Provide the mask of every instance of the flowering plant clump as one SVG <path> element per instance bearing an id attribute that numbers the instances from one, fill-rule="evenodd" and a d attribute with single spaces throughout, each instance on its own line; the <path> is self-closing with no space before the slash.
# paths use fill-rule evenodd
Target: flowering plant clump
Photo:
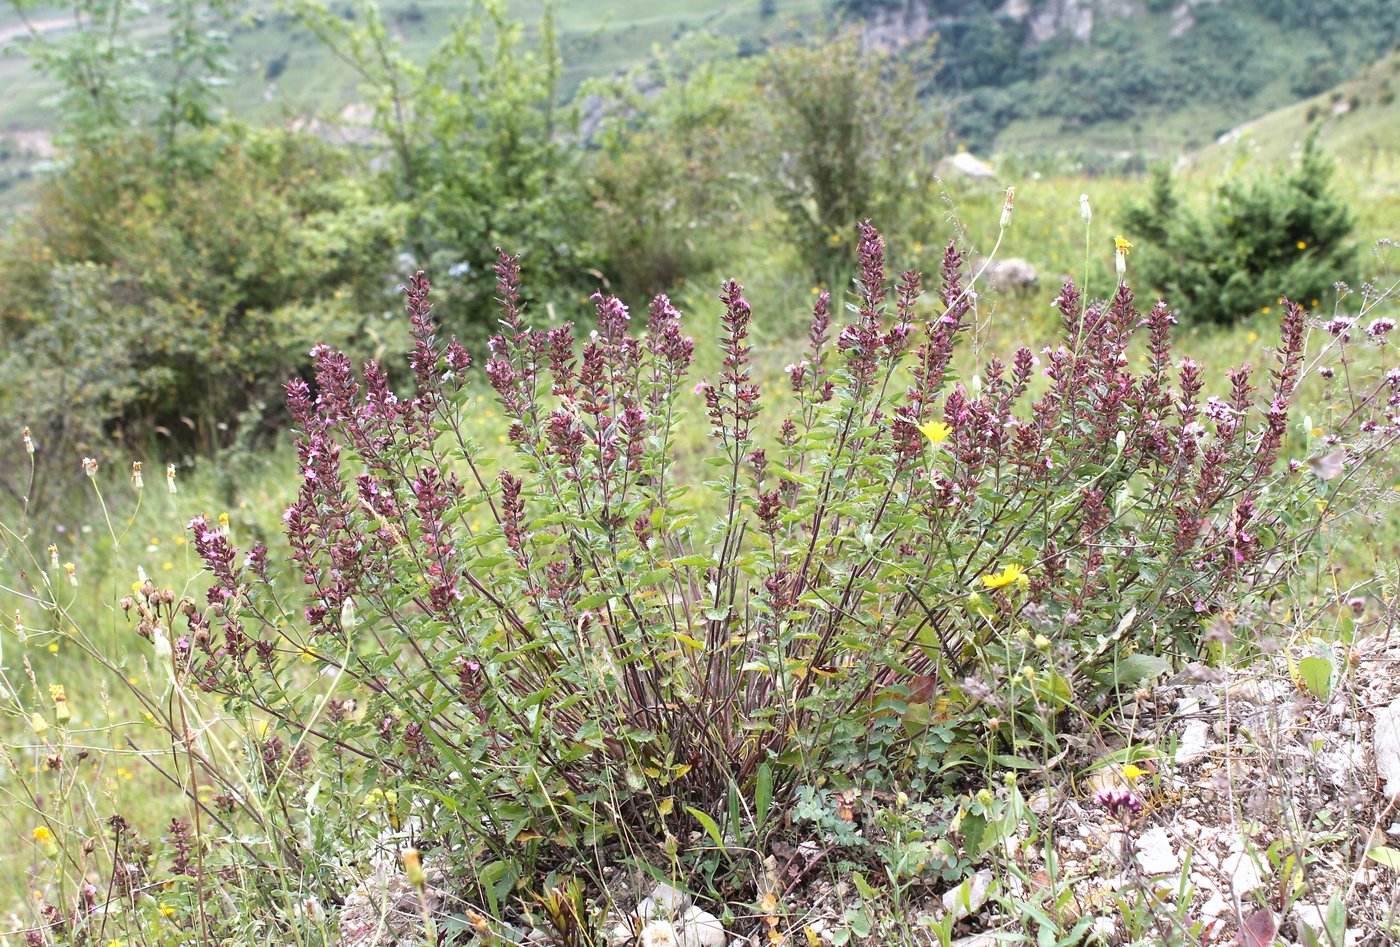
<path id="1" fill-rule="evenodd" d="M 788 367 L 785 397 L 763 395 L 750 364 L 752 312 L 739 282 L 720 287 L 722 368 L 713 378 L 689 378 L 696 346 L 667 296 L 657 296 L 639 320 L 614 296 L 595 295 L 596 326 L 580 339 L 571 326 L 531 329 L 521 308 L 519 262 L 503 254 L 496 265 L 501 327 L 478 366 L 457 340 L 438 337 L 422 273 L 406 287 L 416 390 L 400 395 L 374 362 L 357 375 L 345 354 L 317 346 L 314 383 L 289 383 L 302 485 L 284 520 L 303 595 L 278 587 L 264 546 L 236 550 L 226 530 L 199 517 L 189 525 L 211 579 L 205 606 L 184 605 L 172 674 L 223 699 L 233 714 L 264 723 L 253 784 L 221 787 L 221 817 L 287 821 L 278 858 L 332 898 L 344 867 L 378 847 L 411 847 L 461 880 L 461 897 L 491 917 L 515 911 L 565 875 L 602 897 L 604 864 L 660 858 L 673 877 L 806 785 L 892 783 L 927 792 L 979 772 L 989 755 L 1016 751 L 1016 733 L 1052 729 L 1057 712 L 1132 684 L 1136 656 L 1196 652 L 1205 626 L 1267 623 L 1274 598 L 1345 484 L 1396 442 L 1400 373 L 1362 394 L 1338 433 L 1335 477 L 1289 462 L 1289 408 L 1305 369 L 1306 312 L 1289 302 L 1270 371 L 1233 370 L 1226 395 L 1208 399 L 1202 369 L 1172 352 L 1170 308 L 1160 301 L 1143 314 L 1125 284 L 1106 302 L 1089 302 L 1068 282 L 1057 297 L 1063 338 L 1038 353 L 1025 348 L 965 381 L 952 368 L 978 298 L 951 243 L 931 299 L 918 272 L 890 277 L 881 235 L 864 224 L 849 320 L 838 324 L 826 292 L 815 303 L 805 356 Z M 496 471 L 466 430 L 479 371 L 507 417 L 514 461 Z M 704 487 L 688 480 L 673 448 L 678 429 L 702 417 L 711 435 Z"/>

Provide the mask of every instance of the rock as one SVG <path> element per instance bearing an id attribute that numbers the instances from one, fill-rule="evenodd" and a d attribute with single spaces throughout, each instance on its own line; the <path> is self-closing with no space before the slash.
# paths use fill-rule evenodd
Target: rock
<path id="1" fill-rule="evenodd" d="M 991 934 L 975 934 L 956 939 L 951 942 L 951 947 L 999 947 L 1003 942 Z"/>
<path id="2" fill-rule="evenodd" d="M 1231 911 L 1231 904 L 1217 891 L 1204 904 L 1201 909 L 1201 916 L 1212 919 L 1221 918 Z"/>
<path id="3" fill-rule="evenodd" d="M 959 920 L 980 909 L 986 902 L 990 893 L 993 877 L 991 869 L 982 869 L 955 888 L 945 893 L 942 897 L 944 908 L 955 920 Z"/>
<path id="4" fill-rule="evenodd" d="M 661 883 L 654 888 L 649 899 L 671 917 L 680 917 L 692 903 L 692 898 L 684 892 L 670 885 Z"/>
<path id="5" fill-rule="evenodd" d="M 1241 898 L 1248 893 L 1257 889 L 1265 883 L 1256 860 L 1246 852 L 1237 852 L 1224 859 L 1221 867 L 1223 872 L 1229 880 L 1231 891 L 1236 898 Z"/>
<path id="6" fill-rule="evenodd" d="M 1010 292 L 1026 290 L 1034 286 L 1038 280 L 1038 272 L 1026 259 L 1013 257 L 1004 259 L 992 259 L 986 262 L 986 266 L 982 273 L 982 277 L 990 287 L 1003 292 Z"/>
<path id="7" fill-rule="evenodd" d="M 1186 725 L 1174 758 L 1177 765 L 1186 765 L 1208 756 L 1209 748 L 1208 727 L 1205 721 L 1193 720 Z"/>
<path id="8" fill-rule="evenodd" d="M 639 947 L 681 947 L 677 933 L 673 925 L 665 921 L 650 921 L 643 927 L 637 940 Z"/>
<path id="9" fill-rule="evenodd" d="M 685 910 L 679 921 L 679 930 L 678 947 L 725 947 L 727 938 L 723 925 L 715 916 L 695 906 L 691 906 Z"/>
<path id="10" fill-rule="evenodd" d="M 421 940 L 423 933 L 422 906 L 417 889 L 399 872 L 386 877 L 380 876 L 372 879 L 347 897 L 340 913 L 338 947 L 396 947 L 400 944 L 415 943 Z M 440 914 L 443 897 L 442 892 L 429 884 L 422 894 L 431 915 Z"/>
<path id="11" fill-rule="evenodd" d="M 1161 827 L 1155 827 L 1142 834 L 1136 841 L 1136 858 L 1141 869 L 1148 875 L 1159 875 L 1172 873 L 1178 869 L 1179 863 L 1165 829 Z"/>
<path id="12" fill-rule="evenodd" d="M 1383 791 L 1386 799 L 1392 802 L 1400 801 L 1400 698 L 1396 698 L 1388 706 L 1374 713 L 1374 755 L 1377 775 L 1384 784 Z"/>
<path id="13" fill-rule="evenodd" d="M 997 180 L 997 174 L 991 165 L 967 152 L 960 152 L 941 159 L 936 166 L 935 173 L 941 178 L 958 177 L 976 180 Z"/>

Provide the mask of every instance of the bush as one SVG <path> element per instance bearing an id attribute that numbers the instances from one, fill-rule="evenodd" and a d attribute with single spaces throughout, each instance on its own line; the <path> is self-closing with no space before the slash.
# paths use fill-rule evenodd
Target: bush
<path id="1" fill-rule="evenodd" d="M 648 298 L 688 277 L 715 269 L 722 261 L 722 251 L 746 220 L 754 219 L 752 206 L 761 193 L 756 148 L 744 129 L 757 119 L 752 95 L 753 71 L 746 63 L 734 61 L 730 50 L 694 42 L 667 52 L 618 82 L 597 88 L 591 100 L 601 122 L 587 171 L 601 265 L 623 298 Z"/>
<path id="2" fill-rule="evenodd" d="M 416 262 L 444 275 L 440 282 L 443 317 L 465 333 L 468 314 L 481 312 L 493 286 L 491 246 L 516 246 L 541 277 L 534 291 L 538 299 L 578 309 L 593 262 L 591 216 L 581 165 L 582 151 L 574 141 L 577 113 L 557 103 L 557 81 L 561 67 L 551 18 L 543 19 L 537 47 L 527 43 L 521 24 L 510 20 L 500 0 L 476 0 L 426 56 L 406 48 L 403 36 L 390 27 L 375 0 L 355 0 L 345 8 L 354 16 L 338 16 L 314 0 L 300 0 L 292 7 L 321 43 L 357 70 L 387 164 L 378 179 L 384 203 L 405 205 L 410 213 L 409 248 Z M 492 330 L 488 322 L 472 327 L 482 336 Z"/>
<path id="3" fill-rule="evenodd" d="M 828 41 L 774 48 L 765 66 L 764 79 L 770 127 L 763 129 L 762 179 L 781 213 L 787 236 L 814 277 L 831 284 L 850 255 L 847 245 L 862 218 L 879 218 L 895 230 L 930 189 L 933 168 L 929 153 L 942 122 L 919 99 L 919 72 L 895 55 L 864 51 L 853 32 Z M 911 62 L 929 58 L 912 54 Z"/>
<path id="4" fill-rule="evenodd" d="M 0 283 L 9 288 L 0 305 L 0 334 L 7 354 L 0 364 L 0 422 L 10 431 L 28 425 L 56 477 L 76 470 L 75 461 L 86 453 L 99 454 L 112 434 L 143 441 L 158 429 L 186 447 L 210 448 L 228 444 L 240 414 L 256 422 L 278 399 L 279 385 L 317 339 L 333 338 L 367 356 L 393 327 L 376 328 L 389 284 L 378 263 L 392 254 L 402 221 L 394 208 L 373 204 L 364 188 L 343 180 L 344 156 L 314 138 L 227 125 L 188 135 L 174 155 L 149 138 L 121 139 L 77 153 L 40 191 L 33 209 L 0 244 Z"/>
<path id="5" fill-rule="evenodd" d="M 760 900 L 748 852 L 766 853 L 780 810 L 819 820 L 814 801 L 858 784 L 929 793 L 967 785 L 1035 739 L 1055 744 L 1057 721 L 1072 701 L 1090 711 L 1168 664 L 1159 654 L 1197 654 L 1204 624 L 1242 629 L 1262 620 L 1344 486 L 1397 443 L 1398 372 L 1357 403 L 1386 406 L 1385 427 L 1360 412 L 1318 474 L 1282 461 L 1291 402 L 1302 374 L 1306 313 L 1288 303 L 1275 363 L 1258 399 L 1247 366 L 1230 373 L 1230 393 L 1205 399 L 1200 367 L 1172 353 L 1168 307 L 1141 314 L 1123 285 L 1110 302 L 1086 304 L 1072 284 L 1061 290 L 1062 344 L 990 364 L 969 388 L 949 368 L 972 323 L 971 294 L 957 249 L 947 247 L 936 303 L 923 312 L 919 274 L 888 279 L 880 235 L 863 226 L 852 320 L 836 325 L 826 294 L 815 305 L 807 355 L 788 369 L 789 395 L 771 406 L 750 373 L 751 311 L 738 282 L 723 283 L 722 372 L 691 385 L 693 343 L 666 297 L 656 297 L 640 334 L 617 298 L 596 296 L 597 327 L 579 347 L 569 327 L 533 331 L 523 323 L 517 259 L 497 263 L 503 329 L 481 369 L 508 420 L 515 461 L 497 473 L 469 434 L 471 358 L 458 342 L 437 336 L 422 274 L 407 287 L 417 391 L 398 397 L 374 363 L 357 379 L 345 354 L 318 345 L 315 385 L 289 384 L 303 483 L 284 521 L 305 598 L 298 604 L 262 545 L 236 549 L 226 528 L 200 516 L 189 525 L 211 583 L 201 605 L 146 583 L 124 605 L 144 636 L 181 635 L 155 653 L 174 681 L 215 694 L 248 735 L 248 772 L 236 779 L 211 764 L 211 808 L 237 842 L 203 853 L 206 876 L 178 879 L 162 896 L 178 920 L 225 932 L 246 924 L 247 908 L 207 896 L 209 878 L 240 878 L 240 905 L 283 902 L 282 877 L 296 877 L 308 905 L 339 901 L 357 862 L 421 848 L 485 938 L 534 925 L 565 945 L 591 943 L 609 897 L 609 866 L 626 865 L 733 902 Z M 704 488 L 683 477 L 676 452 L 680 432 L 698 420 L 710 430 Z M 955 870 L 986 851 L 974 811 L 950 842 L 925 854 Z M 314 928 L 312 914 L 269 910 L 259 937 L 295 940 Z M 1139 370 L 1126 352 L 1140 333 L 1147 357 Z M 280 870 L 254 871 L 259 851 Z"/>
<path id="6" fill-rule="evenodd" d="M 1354 250 L 1350 242 L 1354 219 L 1348 207 L 1330 191 L 1332 164 L 1318 148 L 1315 135 L 1310 137 L 1295 168 L 1251 181 L 1230 178 L 1221 185 L 1205 215 L 1181 202 L 1169 171 L 1162 167 L 1154 173 L 1149 202 L 1126 207 L 1123 225 L 1140 246 L 1135 252 L 1136 270 L 1148 284 L 1179 303 L 1184 314 L 1198 320 L 1227 324 L 1277 303 L 1282 295 L 1315 302 L 1331 297 L 1334 281 L 1353 266 Z"/>

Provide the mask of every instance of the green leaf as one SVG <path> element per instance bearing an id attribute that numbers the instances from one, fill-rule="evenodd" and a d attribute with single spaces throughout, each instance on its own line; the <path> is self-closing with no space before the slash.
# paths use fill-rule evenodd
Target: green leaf
<path id="1" fill-rule="evenodd" d="M 772 799 L 773 779 L 771 767 L 766 762 L 759 766 L 756 777 L 755 791 L 756 829 L 760 831 L 765 823 Z"/>
<path id="2" fill-rule="evenodd" d="M 1154 679 L 1169 671 L 1171 667 L 1170 661 L 1159 656 L 1144 654 L 1131 654 L 1117 661 L 1115 677 L 1116 683 L 1122 686 L 1131 686 Z"/>
<path id="3" fill-rule="evenodd" d="M 691 806 L 685 807 L 689 814 L 699 822 L 718 848 L 724 849 L 723 837 L 718 823 L 709 815 Z"/>
<path id="4" fill-rule="evenodd" d="M 1400 850 L 1382 846 L 1371 848 L 1366 852 L 1369 857 L 1381 865 L 1400 874 Z"/>
<path id="5" fill-rule="evenodd" d="M 1314 655 L 1302 659 L 1298 664 L 1299 677 L 1308 691 L 1320 701 L 1326 701 L 1330 698 L 1333 672 L 1332 662 L 1325 657 Z"/>

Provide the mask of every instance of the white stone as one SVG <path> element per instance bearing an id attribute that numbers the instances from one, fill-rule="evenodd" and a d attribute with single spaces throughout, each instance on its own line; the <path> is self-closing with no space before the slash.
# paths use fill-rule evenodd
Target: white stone
<path id="1" fill-rule="evenodd" d="M 1325 932 L 1325 908 L 1320 906 L 1300 901 L 1293 905 L 1292 914 L 1298 926 L 1309 928 L 1315 935 L 1322 936 Z"/>
<path id="2" fill-rule="evenodd" d="M 638 941 L 639 947 L 680 947 L 677 933 L 673 925 L 664 921 L 650 921 L 642 928 Z"/>
<path id="3" fill-rule="evenodd" d="M 996 180 L 997 173 L 991 165 L 967 152 L 960 152 L 942 159 L 937 165 L 936 172 L 940 177 L 960 176 L 972 179 Z"/>
<path id="4" fill-rule="evenodd" d="M 1396 698 L 1392 703 L 1374 714 L 1374 755 L 1377 774 L 1384 784 L 1384 794 L 1389 801 L 1400 801 L 1400 698 Z"/>
<path id="5" fill-rule="evenodd" d="M 1231 911 L 1231 905 L 1218 891 L 1210 897 L 1201 908 L 1202 916 L 1213 919 L 1222 917 Z"/>
<path id="6" fill-rule="evenodd" d="M 684 892 L 668 884 L 661 883 L 654 888 L 649 899 L 673 917 L 679 917 L 692 903 L 692 898 Z"/>
<path id="7" fill-rule="evenodd" d="M 1175 755 L 1175 762 L 1179 765 L 1186 765 L 1196 761 L 1208 755 L 1209 750 L 1208 729 L 1205 721 L 1190 721 L 1186 726 Z"/>
<path id="8" fill-rule="evenodd" d="M 685 910 L 679 921 L 680 930 L 678 943 L 679 947 L 724 947 L 727 939 L 723 926 L 717 917 L 695 906 L 691 906 Z"/>
<path id="9" fill-rule="evenodd" d="M 983 279 L 989 287 L 1002 291 L 1020 291 L 1034 286 L 1038 280 L 1038 272 L 1030 262 L 1022 258 L 1011 257 L 1003 259 L 994 258 L 982 262 L 981 270 Z"/>
<path id="10" fill-rule="evenodd" d="M 1258 863 L 1254 857 L 1245 852 L 1238 852 L 1227 857 L 1222 864 L 1222 870 L 1229 879 L 1232 893 L 1238 898 L 1261 887 L 1264 882 Z"/>
<path id="11" fill-rule="evenodd" d="M 953 941 L 951 947 L 999 947 L 1003 942 L 991 934 L 975 934 L 959 938 Z"/>
<path id="12" fill-rule="evenodd" d="M 1154 827 L 1141 835 L 1136 841 L 1136 856 L 1139 866 L 1147 875 L 1159 875 L 1171 873 L 1178 869 L 1179 862 L 1164 828 Z"/>
<path id="13" fill-rule="evenodd" d="M 966 917 L 981 908 L 986 902 L 990 893 L 993 877 L 991 869 L 982 869 L 955 888 L 945 893 L 941 898 L 946 911 L 956 920 Z"/>

